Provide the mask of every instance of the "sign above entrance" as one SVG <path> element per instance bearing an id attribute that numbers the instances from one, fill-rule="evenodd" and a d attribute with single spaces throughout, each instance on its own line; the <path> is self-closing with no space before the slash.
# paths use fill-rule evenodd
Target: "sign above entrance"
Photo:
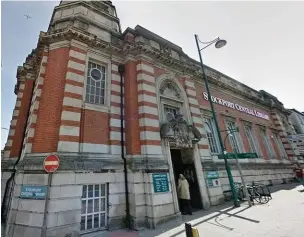
<path id="1" fill-rule="evenodd" d="M 169 185 L 167 173 L 156 173 L 152 174 L 154 190 L 155 193 L 165 192 L 169 192 Z"/>
<path id="2" fill-rule="evenodd" d="M 256 111 L 256 110 L 245 107 L 238 104 L 233 103 L 217 97 L 211 96 L 211 99 L 213 103 L 219 104 L 230 108 L 235 109 L 241 112 L 245 113 L 261 118 L 268 120 L 269 120 L 269 116 L 266 114 Z M 205 92 L 203 92 L 203 96 L 205 100 L 208 100 L 208 94 Z"/>
<path id="3" fill-rule="evenodd" d="M 224 159 L 225 157 L 226 156 L 227 159 L 243 159 L 258 158 L 258 157 L 257 153 L 227 153 L 225 156 L 224 154 L 222 154 L 218 155 L 219 160 L 220 159 Z"/>
<path id="4" fill-rule="evenodd" d="M 37 199 L 44 200 L 46 196 L 46 186 L 21 186 L 20 198 L 25 199 Z"/>

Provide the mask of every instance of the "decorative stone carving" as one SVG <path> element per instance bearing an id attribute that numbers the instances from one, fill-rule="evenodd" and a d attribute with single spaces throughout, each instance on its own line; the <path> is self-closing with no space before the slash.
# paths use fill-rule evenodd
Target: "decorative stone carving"
<path id="1" fill-rule="evenodd" d="M 169 97 L 176 99 L 181 99 L 181 93 L 177 85 L 171 80 L 170 79 L 166 79 L 161 85 L 160 88 L 160 94 L 164 96 Z"/>
<path id="2" fill-rule="evenodd" d="M 201 138 L 201 134 L 197 132 L 193 126 L 189 126 L 185 120 L 184 119 L 182 114 L 178 114 L 174 116 L 172 113 L 172 116 L 168 116 L 168 118 L 170 118 L 168 122 L 163 124 L 160 129 L 161 137 L 167 139 L 168 139 L 169 143 L 171 147 L 185 148 L 189 148 L 193 146 L 193 144 L 198 142 Z"/>

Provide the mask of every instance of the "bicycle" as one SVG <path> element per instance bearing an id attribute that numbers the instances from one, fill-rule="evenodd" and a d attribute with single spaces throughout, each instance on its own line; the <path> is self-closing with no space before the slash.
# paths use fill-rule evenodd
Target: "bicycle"
<path id="1" fill-rule="evenodd" d="M 261 203 L 259 204 L 264 204 L 268 203 L 271 198 L 272 200 L 271 194 L 268 187 L 266 185 L 262 184 L 258 184 L 254 182 L 252 182 L 252 185 L 246 185 L 247 190 L 249 195 L 250 200 L 254 205 L 254 202 Z M 235 183 L 235 187 L 239 201 L 243 201 L 245 197 L 243 189 L 243 185 L 240 183 Z"/>

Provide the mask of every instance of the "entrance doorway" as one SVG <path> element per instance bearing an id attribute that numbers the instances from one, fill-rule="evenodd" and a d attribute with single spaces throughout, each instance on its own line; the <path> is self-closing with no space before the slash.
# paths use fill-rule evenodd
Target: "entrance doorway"
<path id="1" fill-rule="evenodd" d="M 188 159 L 183 159 L 181 149 L 170 149 L 173 168 L 174 176 L 176 187 L 178 187 L 178 182 L 179 174 L 183 174 L 187 180 L 189 184 L 189 188 L 191 201 L 190 201 L 192 209 L 192 211 L 196 211 L 200 209 L 202 209 L 202 202 L 196 172 L 194 164 L 193 155 Z"/>

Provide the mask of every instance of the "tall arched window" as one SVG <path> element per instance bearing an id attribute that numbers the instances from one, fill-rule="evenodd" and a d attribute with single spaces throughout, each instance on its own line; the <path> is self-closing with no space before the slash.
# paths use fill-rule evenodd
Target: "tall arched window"
<path id="1" fill-rule="evenodd" d="M 215 127 L 214 120 L 210 118 L 206 118 L 205 121 L 205 128 L 207 133 L 207 137 L 209 142 L 210 149 L 212 153 L 219 153 L 219 150 L 218 141 L 216 137 Z"/>

